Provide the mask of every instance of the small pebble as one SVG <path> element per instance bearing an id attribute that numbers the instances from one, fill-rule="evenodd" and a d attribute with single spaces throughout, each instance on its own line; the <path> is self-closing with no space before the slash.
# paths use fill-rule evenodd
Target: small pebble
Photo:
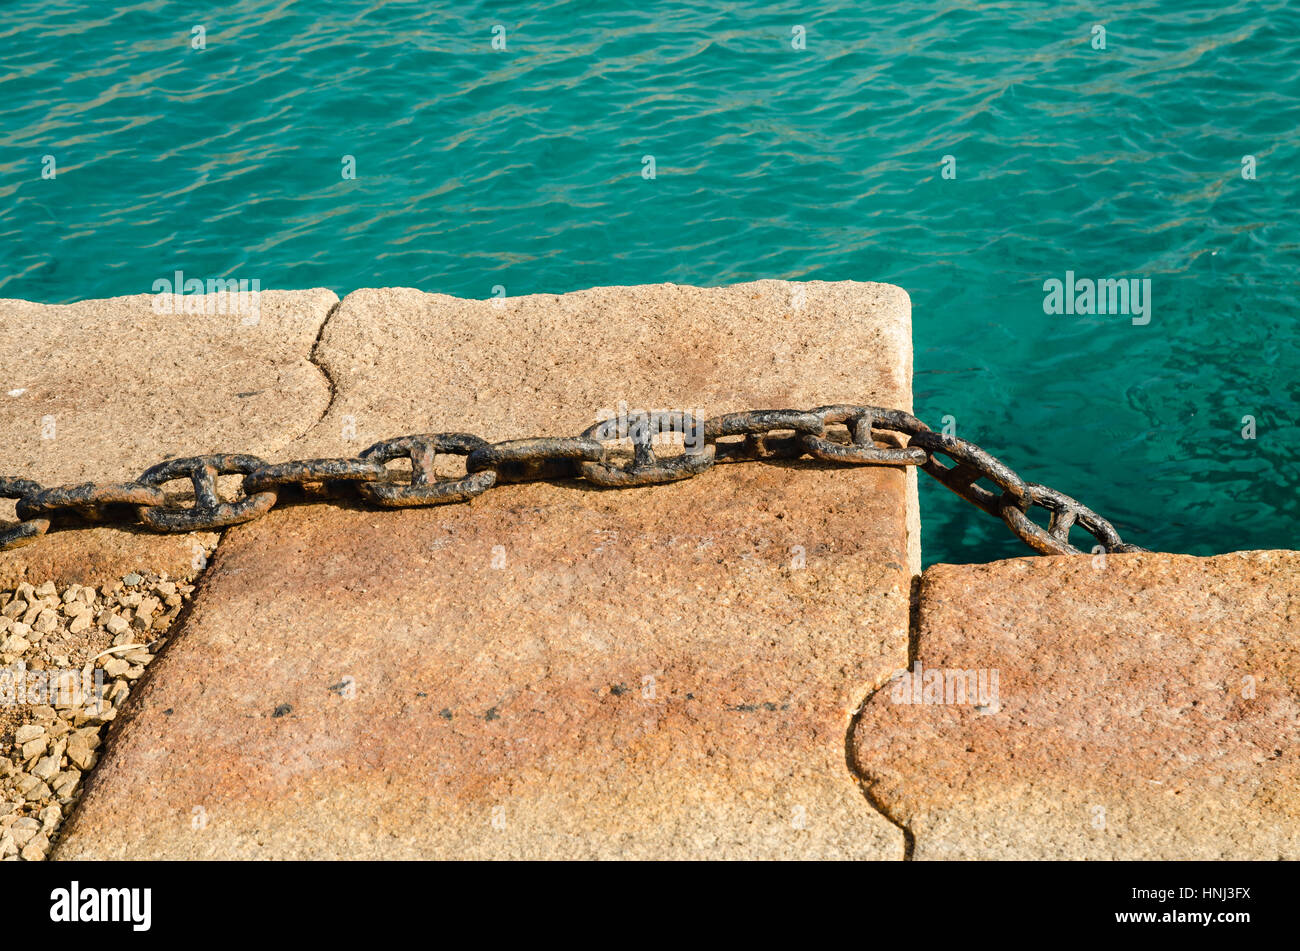
<path id="1" fill-rule="evenodd" d="M 76 767 L 81 770 L 89 770 L 94 764 L 96 756 L 95 752 L 87 746 L 83 745 L 70 743 L 67 750 L 68 760 Z"/>
<path id="2" fill-rule="evenodd" d="M 114 678 L 120 677 L 129 670 L 131 664 L 119 657 L 114 657 L 107 660 L 103 665 L 103 669 L 106 676 Z"/>
<path id="3" fill-rule="evenodd" d="M 82 776 L 78 770 L 68 770 L 57 775 L 51 783 L 52 790 L 57 797 L 64 798 L 71 796 Z"/>
<path id="4" fill-rule="evenodd" d="M 27 861 L 39 861 L 44 858 L 50 843 L 48 838 L 45 834 L 41 833 L 31 839 L 27 846 L 21 850 L 20 854 L 23 859 Z"/>
<path id="5" fill-rule="evenodd" d="M 22 744 L 21 749 L 21 759 L 25 762 L 29 762 L 41 756 L 47 748 L 47 739 L 43 736 L 32 739 Z"/>
<path id="6" fill-rule="evenodd" d="M 59 770 L 59 763 L 57 758 L 51 756 L 47 756 L 39 760 L 36 765 L 31 768 L 31 775 L 42 781 L 48 781 L 58 774 Z"/>
<path id="7" fill-rule="evenodd" d="M 0 645 L 0 650 L 6 653 L 21 654 L 28 650 L 31 645 L 28 640 L 16 634 L 10 634 Z"/>

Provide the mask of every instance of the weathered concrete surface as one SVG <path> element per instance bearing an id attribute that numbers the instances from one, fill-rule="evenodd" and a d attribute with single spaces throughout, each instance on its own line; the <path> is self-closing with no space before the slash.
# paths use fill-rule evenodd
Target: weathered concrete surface
<path id="1" fill-rule="evenodd" d="M 399 288 L 358 290 L 346 296 L 322 336 L 316 357 L 337 388 L 328 413 L 294 448 L 325 454 L 361 448 L 375 440 L 409 432 L 459 429 L 498 439 L 576 433 L 593 421 L 597 410 L 625 400 L 643 408 L 699 408 L 709 414 L 761 407 L 878 400 L 911 405 L 910 303 L 904 290 L 890 285 L 849 282 L 792 283 L 769 280 L 709 290 L 670 284 L 596 288 L 563 295 L 532 295 L 489 302 Z"/>
<path id="2" fill-rule="evenodd" d="M 134 571 L 154 571 L 175 578 L 187 578 L 206 564 L 207 554 L 215 546 L 218 536 L 210 532 L 161 535 L 131 532 L 105 527 L 57 531 L 27 546 L 0 553 L 0 590 L 12 590 L 25 581 L 37 585 L 52 580 L 60 589 L 74 584 L 100 587 Z"/>
<path id="3" fill-rule="evenodd" d="M 164 456 L 218 452 L 276 453 L 319 419 L 329 402 L 329 382 L 309 360 L 313 344 L 337 296 L 327 289 L 260 292 L 257 313 L 155 313 L 153 294 L 52 305 L 0 299 L 0 444 L 4 445 L 4 472 L 51 485 L 71 482 L 131 479 Z M 211 310 L 216 310 L 217 295 L 207 295 Z"/>
<path id="4" fill-rule="evenodd" d="M 844 761 L 849 716 L 870 688 L 905 661 L 909 586 L 908 479 L 898 470 L 725 465 L 686 483 L 616 492 L 548 485 L 499 487 L 468 505 L 402 512 L 291 507 L 227 533 L 184 629 L 159 659 L 119 725 L 57 857 L 901 857 L 902 834 L 868 805 Z M 800 309 L 792 312 L 790 285 L 767 283 L 712 290 L 673 287 L 610 289 L 491 305 L 405 291 L 361 291 L 343 301 L 318 351 L 338 390 L 326 419 L 292 453 L 355 451 L 368 440 L 410 431 L 469 430 L 493 439 L 580 431 L 601 407 L 734 409 L 853 400 L 909 407 L 909 310 L 903 292 L 878 285 L 807 285 Z M 356 440 L 342 439 L 346 416 L 355 417 Z"/>
<path id="5" fill-rule="evenodd" d="M 1101 569 L 1088 557 L 1025 558 L 977 566 L 934 565 L 922 579 L 918 657 L 923 669 L 998 670 L 998 712 L 978 712 L 972 705 L 896 704 L 893 683 L 872 694 L 856 722 L 852 740 L 854 761 L 876 801 L 915 835 L 915 859 L 983 858 L 1267 859 L 1300 857 L 1300 552 L 1265 550 L 1207 558 L 1143 554 L 1109 556 Z"/>
<path id="6" fill-rule="evenodd" d="M 365 289 L 347 295 L 325 329 L 315 356 L 336 389 L 326 416 L 289 450 L 293 456 L 352 455 L 377 440 L 411 432 L 468 431 L 492 440 L 544 435 L 577 435 L 603 407 L 616 412 L 622 399 L 635 408 L 697 409 L 707 414 L 766 407 L 804 408 L 839 402 L 876 402 L 911 411 L 911 302 L 901 287 L 855 282 L 789 282 L 768 280 L 706 290 L 670 284 L 595 288 L 563 295 L 531 295 L 492 301 L 469 300 L 403 288 Z M 920 574 L 919 523 L 914 472 L 908 472 L 909 563 Z"/>

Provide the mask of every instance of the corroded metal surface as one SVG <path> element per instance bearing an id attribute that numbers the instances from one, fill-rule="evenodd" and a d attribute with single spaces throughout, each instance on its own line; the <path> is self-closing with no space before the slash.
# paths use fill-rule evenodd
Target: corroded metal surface
<path id="1" fill-rule="evenodd" d="M 589 482 L 606 487 L 630 487 L 660 484 L 689 478 L 711 468 L 714 462 L 715 447 L 704 440 L 704 423 L 691 414 L 682 412 L 653 412 L 603 421 L 587 429 L 582 437 L 607 441 L 631 439 L 634 453 L 631 463 L 622 465 L 612 461 L 583 462 L 581 468 L 582 474 Z M 654 436 L 666 433 L 677 433 L 683 436 L 683 453 L 668 459 L 657 458 L 652 446 Z"/>
<path id="2" fill-rule="evenodd" d="M 363 481 L 360 486 L 361 494 L 374 503 L 387 507 L 401 507 L 467 501 L 495 484 L 496 473 L 490 470 L 471 474 L 460 480 L 439 480 L 434 470 L 436 455 L 441 454 L 467 455 L 488 445 L 486 441 L 470 434 L 449 433 L 405 436 L 376 443 L 361 453 L 360 459 L 382 463 L 401 458 L 409 458 L 412 468 L 409 482 L 392 481 L 385 475 L 383 480 Z"/>
<path id="3" fill-rule="evenodd" d="M 0 476 L 0 498 L 17 499 L 18 524 L 0 528 L 0 551 L 29 543 L 64 521 L 136 522 L 157 531 L 178 532 L 219 528 L 255 519 L 277 504 L 281 492 L 319 484 L 327 497 L 354 485 L 364 499 L 384 507 L 423 506 L 467 501 L 498 484 L 582 478 L 593 485 L 614 488 L 646 486 L 688 479 L 720 463 L 808 457 L 832 465 L 916 465 L 967 501 L 1000 519 L 1029 546 L 1044 554 L 1080 554 L 1068 539 L 1071 527 L 1082 527 L 1107 553 L 1146 550 L 1124 542 L 1112 524 L 1068 495 L 1023 479 L 1006 465 L 968 440 L 934 431 L 908 412 L 871 406 L 838 403 L 805 411 L 784 409 L 731 413 L 705 420 L 686 412 L 637 412 L 600 421 L 575 438 L 542 437 L 493 443 L 467 433 L 415 434 L 375 443 L 354 459 L 314 459 L 270 464 L 253 455 L 221 454 L 169 460 L 146 470 L 136 482 L 63 486 L 46 489 L 29 479 Z M 193 484 L 193 504 L 181 507 L 163 497 L 161 485 L 187 476 Z M 434 471 L 437 456 L 466 456 L 464 477 L 443 479 Z M 217 475 L 243 474 L 243 497 L 227 502 L 217 493 Z M 1045 529 L 1028 516 L 1035 506 L 1051 513 Z M 403 458 L 410 460 L 409 477 L 385 464 Z"/>
<path id="4" fill-rule="evenodd" d="M 32 542 L 47 532 L 50 526 L 50 520 L 43 518 L 25 519 L 20 518 L 20 522 L 0 528 L 0 551 L 15 548 Z M 18 477 L 0 476 L 0 498 L 21 500 L 38 496 L 43 490 L 39 484 L 31 480 Z"/>
<path id="5" fill-rule="evenodd" d="M 169 460 L 147 469 L 137 481 L 143 485 L 156 487 L 177 479 L 189 477 L 194 488 L 194 505 L 188 508 L 163 505 L 142 506 L 138 510 L 138 518 L 146 527 L 167 532 L 206 530 L 238 524 L 265 514 L 278 500 L 274 491 L 257 492 L 234 502 L 223 502 L 217 492 L 216 475 L 252 473 L 267 466 L 266 462 L 255 456 L 240 454 L 212 454 L 201 456 Z"/>

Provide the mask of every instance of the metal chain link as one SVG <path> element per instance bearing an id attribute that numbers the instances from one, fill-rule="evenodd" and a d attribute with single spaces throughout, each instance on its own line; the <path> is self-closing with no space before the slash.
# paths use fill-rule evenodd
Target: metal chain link
<path id="1" fill-rule="evenodd" d="M 1005 464 L 967 440 L 933 431 L 909 412 L 870 406 L 832 405 L 807 410 L 760 410 L 732 413 L 704 420 L 683 412 L 634 413 L 596 423 L 577 437 L 520 439 L 496 443 L 465 433 L 415 434 L 375 443 L 355 458 L 315 459 L 270 464 L 252 455 L 219 454 L 169 460 L 149 468 L 134 482 L 43 487 L 25 478 L 0 476 L 0 498 L 16 499 L 17 524 L 0 529 L 0 552 L 34 542 L 54 525 L 139 524 L 158 532 L 182 532 L 222 528 L 256 519 L 271 509 L 282 495 L 306 495 L 307 486 L 318 486 L 326 498 L 352 494 L 383 507 L 424 506 L 467 501 L 500 484 L 580 478 L 598 486 L 616 488 L 656 485 L 691 478 L 717 464 L 808 456 L 833 465 L 917 466 L 967 501 L 1002 520 L 1024 543 L 1043 554 L 1081 554 L 1068 540 L 1071 527 L 1080 526 L 1107 552 L 1147 551 L 1123 541 L 1112 524 L 1071 497 L 1042 485 L 1026 482 Z M 443 480 L 434 471 L 438 455 L 465 456 L 465 477 Z M 181 506 L 161 491 L 164 484 L 187 477 L 194 487 L 193 503 Z M 241 498 L 224 502 L 217 490 L 218 475 L 243 474 Z M 682 436 L 682 452 L 665 457 L 656 454 L 652 441 L 664 433 Z M 1040 527 L 1027 514 L 1035 505 L 1051 513 L 1048 527 Z M 385 464 L 403 458 L 410 461 L 410 476 Z"/>

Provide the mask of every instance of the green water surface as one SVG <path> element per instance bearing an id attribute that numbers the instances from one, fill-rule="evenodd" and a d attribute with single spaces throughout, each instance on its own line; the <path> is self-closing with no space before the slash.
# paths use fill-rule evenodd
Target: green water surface
<path id="1" fill-rule="evenodd" d="M 892 281 L 913 299 L 916 412 L 937 427 L 944 417 L 1033 480 L 1056 486 L 1111 518 L 1131 542 L 1193 554 L 1296 545 L 1300 354 L 1295 342 L 1300 152 L 1300 4 L 1292 2 L 980 3 L 456 3 L 249 0 L 203 3 L 0 0 L 0 296 L 55 302 L 144 292 L 179 268 L 189 276 L 258 279 L 263 288 L 408 286 L 472 297 L 655 282 L 718 285 L 759 278 Z M 925 561 L 982 561 L 1025 551 L 1004 527 L 923 479 Z M 1129 315 L 1044 314 L 1044 281 L 1077 276 L 1150 280 L 1150 322 L 1136 326 Z M 356 178 L 341 176 L 343 156 L 355 157 Z M 1245 416 L 1255 418 L 1256 439 L 1241 438 Z M 1094 48 L 1094 25 L 1105 25 L 1106 49 Z M 1255 178 L 1242 177 L 1243 156 L 1255 156 Z M 42 177 L 46 155 L 55 156 L 57 177 Z M 642 176 L 644 156 L 654 156 L 655 178 Z M 496 25 L 504 28 L 505 50 L 492 47 Z"/>

